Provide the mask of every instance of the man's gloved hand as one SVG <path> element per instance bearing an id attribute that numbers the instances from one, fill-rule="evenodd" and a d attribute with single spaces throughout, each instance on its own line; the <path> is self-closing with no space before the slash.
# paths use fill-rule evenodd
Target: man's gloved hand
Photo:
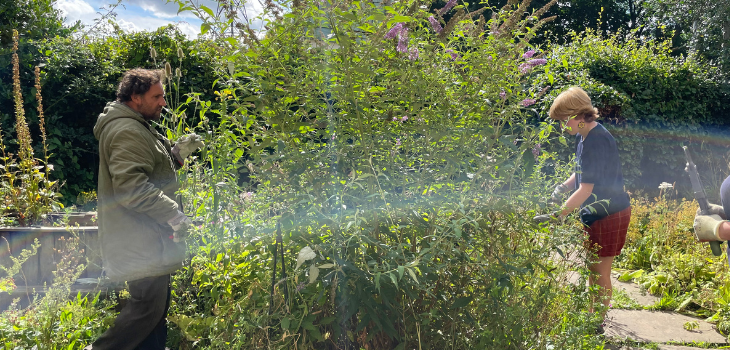
<path id="1" fill-rule="evenodd" d="M 168 221 L 168 223 L 172 228 L 174 232 L 173 235 L 173 241 L 177 243 L 186 238 L 190 233 L 191 229 L 192 231 L 193 222 L 183 213 L 179 211 L 177 215 Z"/>
<path id="2" fill-rule="evenodd" d="M 568 187 L 561 183 L 556 186 L 548 202 L 553 203 L 558 203 L 562 202 L 563 193 L 568 192 Z"/>
<path id="3" fill-rule="evenodd" d="M 556 223 L 560 221 L 560 217 L 558 212 L 557 211 L 552 213 L 535 216 L 533 219 L 533 221 L 539 224 L 547 222 L 551 222 Z"/>
<path id="4" fill-rule="evenodd" d="M 192 133 L 183 136 L 176 142 L 172 149 L 172 153 L 173 153 L 180 164 L 183 164 L 185 159 L 191 154 L 197 150 L 205 146 L 200 136 L 194 133 Z"/>
<path id="5" fill-rule="evenodd" d="M 716 215 L 720 216 L 723 220 L 727 219 L 723 206 L 715 204 L 709 203 L 709 209 L 707 214 L 705 215 Z M 699 215 L 703 215 L 701 214 L 701 210 L 699 207 L 696 212 L 696 216 Z"/>
<path id="6" fill-rule="evenodd" d="M 713 241 L 717 241 L 721 240 L 718 235 L 720 225 L 727 220 L 722 220 L 722 218 L 718 215 L 696 215 L 695 217 L 693 227 L 694 225 L 695 236 L 698 241 L 702 242 Z"/>

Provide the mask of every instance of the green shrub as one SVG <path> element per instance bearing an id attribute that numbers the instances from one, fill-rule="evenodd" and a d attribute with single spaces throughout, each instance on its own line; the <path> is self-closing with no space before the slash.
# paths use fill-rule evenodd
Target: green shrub
<path id="1" fill-rule="evenodd" d="M 355 1 L 347 8 L 306 5 L 271 23 L 265 37 L 248 42 L 253 46 L 231 55 L 229 87 L 217 91 L 215 102 L 191 96 L 187 103 L 199 106 L 197 130 L 205 135 L 207 148 L 182 171 L 184 206 L 201 221 L 199 253 L 184 272 L 176 277 L 171 320 L 178 326 L 173 345 L 207 348 L 413 348 L 543 348 L 550 345 L 576 349 L 596 348 L 600 340 L 584 336 L 595 329 L 596 316 L 584 312 L 590 294 L 584 286 L 570 287 L 560 283 L 569 267 L 555 252 L 570 253 L 578 249 L 581 237 L 574 226 L 555 231 L 531 223 L 539 200 L 554 184 L 540 171 L 551 157 L 536 146 L 547 141 L 552 126 L 526 124 L 524 76 L 520 68 L 536 20 L 508 10 L 487 24 L 477 14 L 458 13 L 439 36 L 434 33 L 425 10 L 400 3 L 383 9 Z M 283 262 L 289 277 L 272 276 L 277 222 L 281 225 L 284 249 Z M 386 36 L 399 22 L 409 29 L 407 44 Z M 242 164 L 250 171 L 250 182 L 240 182 L 239 169 Z M 221 122 L 213 125 L 204 115 L 218 114 Z M 223 50 L 231 41 L 218 43 Z"/>

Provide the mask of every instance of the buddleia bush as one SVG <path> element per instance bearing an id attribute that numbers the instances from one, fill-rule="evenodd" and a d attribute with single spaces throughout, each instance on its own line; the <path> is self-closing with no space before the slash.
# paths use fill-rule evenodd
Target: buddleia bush
<path id="1" fill-rule="evenodd" d="M 187 103 L 199 105 L 201 119 L 194 127 L 206 133 L 207 149 L 183 170 L 186 205 L 201 220 L 199 253 L 177 280 L 173 317 L 179 342 L 204 347 L 283 348 L 404 349 L 448 347 L 517 349 L 550 347 L 592 348 L 596 341 L 584 336 L 595 320 L 586 312 L 587 292 L 583 286 L 572 287 L 563 279 L 566 266 L 576 266 L 559 256 L 574 253 L 582 238 L 572 226 L 557 230 L 534 225 L 531 219 L 553 184 L 541 169 L 556 160 L 540 148 L 554 136 L 552 123 L 527 123 L 537 116 L 530 108 L 542 95 L 527 93 L 529 73 L 546 63 L 528 43 L 543 22 L 539 18 L 544 9 L 523 17 L 528 2 L 509 4 L 489 20 L 452 2 L 433 14 L 414 1 L 383 5 L 355 1 L 290 3 L 291 13 L 268 13 L 272 18 L 261 37 L 241 29 L 243 48 L 234 40 L 220 40 L 221 49 L 232 53 L 220 57 L 218 72 L 223 75 L 214 102 L 191 95 Z M 284 255 L 273 250 L 276 234 L 283 236 Z M 221 123 L 211 130 L 206 114 L 220 116 Z M 282 280 L 281 265 L 273 272 L 275 258 L 288 272 Z M 447 23 L 441 17 L 448 11 L 456 12 Z"/>

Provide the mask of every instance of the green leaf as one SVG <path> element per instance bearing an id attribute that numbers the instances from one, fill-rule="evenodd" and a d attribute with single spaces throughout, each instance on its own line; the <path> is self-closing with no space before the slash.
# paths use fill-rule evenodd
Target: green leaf
<path id="1" fill-rule="evenodd" d="M 418 283 L 418 281 L 417 277 L 415 273 L 412 268 L 407 268 L 407 270 L 412 279 L 417 283 Z"/>
<path id="2" fill-rule="evenodd" d="M 377 272 L 375 275 L 374 280 L 376 289 L 379 291 L 380 291 L 380 281 L 379 281 L 381 276 L 381 272 Z"/>
<path id="3" fill-rule="evenodd" d="M 201 5 L 200 8 L 210 16 L 213 17 L 215 17 L 214 12 L 209 8 L 207 6 Z"/>
<path id="4" fill-rule="evenodd" d="M 404 274 L 404 270 L 405 270 L 403 266 L 398 266 L 397 270 L 399 275 L 399 280 L 402 279 L 402 278 Z"/>
<path id="5" fill-rule="evenodd" d="M 202 23 L 201 26 L 201 35 L 202 35 L 206 34 L 209 30 L 210 28 L 210 24 L 206 23 Z"/>
<path id="6" fill-rule="evenodd" d="M 290 325 L 290 321 L 289 317 L 285 317 L 281 319 L 281 326 L 283 330 L 288 330 Z"/>
<path id="7" fill-rule="evenodd" d="M 396 275 L 395 274 L 391 272 L 390 274 L 389 272 L 389 276 L 390 278 L 394 284 L 396 288 L 398 288 L 398 284 Z"/>
<path id="8" fill-rule="evenodd" d="M 461 297 L 457 299 L 450 308 L 453 309 L 455 309 L 463 307 L 467 305 L 472 301 L 474 297 Z"/>

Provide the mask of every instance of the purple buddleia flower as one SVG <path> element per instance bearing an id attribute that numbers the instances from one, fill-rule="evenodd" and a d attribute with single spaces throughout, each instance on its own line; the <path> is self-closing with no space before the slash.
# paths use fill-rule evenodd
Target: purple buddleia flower
<path id="1" fill-rule="evenodd" d="M 435 19 L 434 16 L 430 16 L 428 19 L 432 26 L 434 30 L 437 34 L 440 34 L 443 30 L 443 28 L 438 21 L 438 20 Z"/>
<path id="2" fill-rule="evenodd" d="M 394 122 L 398 122 L 399 120 L 399 118 L 397 117 L 393 117 L 392 121 Z"/>
<path id="3" fill-rule="evenodd" d="M 419 52 L 418 48 L 414 47 L 412 47 L 409 51 L 409 58 L 412 62 L 413 61 L 417 60 L 419 56 Z"/>
<path id="4" fill-rule="evenodd" d="M 404 122 L 409 119 L 408 116 L 404 116 L 401 118 L 401 122 Z"/>
<path id="5" fill-rule="evenodd" d="M 409 29 L 406 28 L 402 29 L 398 36 L 398 40 L 397 51 L 403 53 L 408 52 L 408 44 L 409 40 L 408 35 L 408 30 Z"/>
<path id="6" fill-rule="evenodd" d="M 535 104 L 536 100 L 534 99 L 524 99 L 521 103 L 523 107 L 528 107 L 534 104 Z"/>
<path id="7" fill-rule="evenodd" d="M 392 39 L 399 35 L 403 29 L 403 23 L 397 23 L 397 24 L 393 26 L 390 30 L 384 37 L 386 39 Z"/>
<path id="8" fill-rule="evenodd" d="M 506 93 L 503 89 L 499 94 L 499 95 L 502 100 L 506 100 Z"/>
<path id="9" fill-rule="evenodd" d="M 446 49 L 445 52 L 450 54 L 452 62 L 458 59 L 460 57 L 458 53 L 451 49 Z"/>
<path id="10" fill-rule="evenodd" d="M 546 64 L 548 60 L 544 59 L 533 59 L 529 61 L 526 63 L 530 65 L 533 67 Z"/>
<path id="11" fill-rule="evenodd" d="M 532 148 L 532 153 L 535 159 L 537 159 L 540 153 L 541 149 L 541 144 L 539 143 Z"/>
<path id="12" fill-rule="evenodd" d="M 527 59 L 532 57 L 535 53 L 535 50 L 530 49 L 522 55 L 523 59 Z"/>
<path id="13" fill-rule="evenodd" d="M 442 14 L 450 10 L 455 6 L 456 6 L 457 1 L 455 0 L 449 0 L 443 8 L 439 10 L 439 13 Z"/>
<path id="14" fill-rule="evenodd" d="M 528 72 L 532 69 L 532 67 L 531 65 L 527 63 L 524 63 L 519 66 L 519 71 L 523 74 L 527 73 Z"/>

